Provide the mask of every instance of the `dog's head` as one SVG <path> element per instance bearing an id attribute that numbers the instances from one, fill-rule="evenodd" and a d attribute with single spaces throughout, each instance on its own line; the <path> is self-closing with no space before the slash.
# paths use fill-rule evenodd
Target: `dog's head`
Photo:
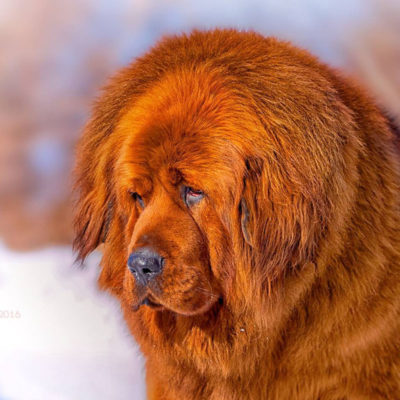
<path id="1" fill-rule="evenodd" d="M 232 295 L 232 286 L 236 287 L 235 297 L 258 296 L 249 288 L 264 290 L 266 285 L 292 268 L 300 266 L 315 258 L 318 245 L 335 213 L 332 203 L 346 187 L 344 146 L 351 148 L 347 132 L 351 130 L 351 116 L 326 78 L 304 63 L 293 50 L 291 66 L 286 69 L 281 57 L 287 45 L 269 42 L 270 62 L 243 69 L 245 61 L 239 53 L 226 65 L 204 61 L 204 57 L 187 52 L 187 42 L 171 39 L 115 78 L 98 104 L 79 146 L 76 171 L 78 195 L 75 245 L 81 259 L 103 242 L 103 253 L 101 283 L 136 308 L 145 303 L 156 310 L 164 307 L 179 314 L 192 315 L 201 313 Z M 162 75 L 149 71 L 156 58 L 177 51 L 182 53 L 179 67 L 171 64 Z"/>

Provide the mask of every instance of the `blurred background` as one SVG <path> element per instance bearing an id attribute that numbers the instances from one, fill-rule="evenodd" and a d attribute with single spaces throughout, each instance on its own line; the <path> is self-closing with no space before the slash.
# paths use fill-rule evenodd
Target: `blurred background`
<path id="1" fill-rule="evenodd" d="M 71 219 L 70 169 L 73 164 L 74 145 L 90 112 L 90 105 L 109 75 L 144 52 L 163 35 L 189 31 L 193 28 L 230 27 L 253 30 L 291 41 L 317 55 L 324 61 L 343 70 L 366 86 L 382 107 L 399 123 L 400 119 L 400 2 L 395 0 L 191 0 L 1 0 L 0 5 L 0 400 L 95 399 L 145 399 L 143 361 L 121 318 L 116 302 L 96 288 L 99 254 L 91 255 L 83 271 L 73 265 Z"/>

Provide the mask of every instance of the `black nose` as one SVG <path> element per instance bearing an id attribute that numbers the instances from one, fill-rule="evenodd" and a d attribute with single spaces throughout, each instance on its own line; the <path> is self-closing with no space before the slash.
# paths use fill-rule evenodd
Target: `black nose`
<path id="1" fill-rule="evenodd" d="M 162 257 L 156 252 L 152 248 L 146 247 L 137 250 L 132 253 L 129 257 L 127 265 L 129 269 L 135 277 L 138 282 L 143 285 L 147 285 L 149 281 L 159 274 L 161 272 L 164 262 L 164 258 Z"/>

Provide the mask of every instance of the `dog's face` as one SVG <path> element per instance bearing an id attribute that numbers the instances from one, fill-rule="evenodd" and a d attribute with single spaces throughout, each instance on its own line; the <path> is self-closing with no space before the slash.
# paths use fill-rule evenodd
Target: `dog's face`
<path id="1" fill-rule="evenodd" d="M 121 197 L 126 196 L 125 206 L 119 209 L 128 223 L 125 231 L 127 246 L 127 265 L 125 283 L 126 297 L 132 292 L 132 301 L 138 305 L 144 301 L 151 306 L 162 305 L 178 313 L 189 314 L 199 313 L 208 309 L 221 295 L 221 289 L 217 279 L 221 267 L 221 260 L 211 258 L 210 249 L 214 244 L 213 236 L 219 233 L 207 231 L 207 219 L 214 220 L 212 225 L 216 230 L 224 229 L 213 205 L 213 197 L 216 188 L 207 185 L 206 172 L 198 173 L 203 170 L 189 154 L 197 150 L 181 141 L 177 143 L 168 139 L 167 135 L 159 135 L 157 144 L 153 142 L 151 146 L 164 148 L 166 153 L 157 150 L 153 152 L 147 144 L 128 141 L 123 157 L 119 160 L 117 171 L 121 173 L 119 181 L 125 183 L 119 187 Z M 190 153 L 185 157 L 180 159 L 179 163 L 171 161 L 167 155 L 173 156 L 184 149 Z M 146 132 L 145 137 L 153 136 L 151 132 Z"/>
<path id="2" fill-rule="evenodd" d="M 215 209 L 214 196 L 218 193 L 217 182 L 207 179 L 207 169 L 216 167 L 205 163 L 210 158 L 196 139 L 197 131 L 193 136 L 186 134 L 158 131 L 159 127 L 147 127 L 144 131 L 126 142 L 116 168 L 119 198 L 126 197 L 118 206 L 126 222 L 125 228 L 127 265 L 125 280 L 125 294 L 128 298 L 132 292 L 132 300 L 137 306 L 144 302 L 154 307 L 158 304 L 179 313 L 186 314 L 199 313 L 206 310 L 221 297 L 221 289 L 217 278 L 222 268 L 223 260 L 212 258 L 210 249 L 215 245 L 215 235 L 223 235 L 223 224 Z M 213 232 L 207 230 L 207 221 L 212 220 Z"/>
<path id="3" fill-rule="evenodd" d="M 345 209 L 352 194 L 349 185 L 356 172 L 345 170 L 358 145 L 350 142 L 348 133 L 352 128 L 351 116 L 326 78 L 293 54 L 293 65 L 286 69 L 271 56 L 271 64 L 260 71 L 237 68 L 226 69 L 223 63 L 212 67 L 200 64 L 168 70 L 160 78 L 155 69 L 145 69 L 159 59 L 150 58 L 132 72 L 126 71 L 122 81 L 118 76 L 102 98 L 79 146 L 77 168 L 78 207 L 75 220 L 76 234 L 75 245 L 82 259 L 104 241 L 100 283 L 121 298 L 135 311 L 144 303 L 156 310 L 162 308 L 184 315 L 203 314 L 216 303 L 247 303 L 247 309 L 261 302 L 271 282 L 315 259 L 321 239 L 333 223 L 340 223 L 338 205 Z M 276 60 L 282 57 L 278 50 Z"/>

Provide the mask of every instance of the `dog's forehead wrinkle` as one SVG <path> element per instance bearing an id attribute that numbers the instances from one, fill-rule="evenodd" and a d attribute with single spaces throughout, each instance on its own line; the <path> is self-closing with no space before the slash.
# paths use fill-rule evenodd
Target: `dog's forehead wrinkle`
<path id="1" fill-rule="evenodd" d="M 177 191 L 175 186 L 165 184 L 160 176 L 157 175 L 155 179 L 156 179 L 157 184 L 159 185 L 164 196 L 168 196 L 169 200 L 173 202 L 174 205 L 181 209 L 185 209 L 184 203 L 181 200 L 179 191 Z M 161 202 L 162 200 L 162 195 L 161 197 Z"/>

